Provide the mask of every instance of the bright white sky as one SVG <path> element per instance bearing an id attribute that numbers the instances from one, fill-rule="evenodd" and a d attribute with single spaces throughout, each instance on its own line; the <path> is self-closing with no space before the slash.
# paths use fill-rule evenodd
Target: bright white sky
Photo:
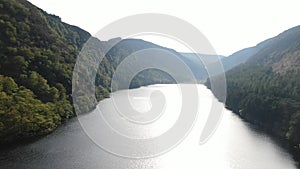
<path id="1" fill-rule="evenodd" d="M 100 0 L 28 0 L 49 13 L 60 16 L 64 22 L 78 26 L 93 34 L 108 24 L 126 16 L 144 13 L 161 13 L 175 16 L 189 22 L 198 28 L 208 39 L 215 48 L 217 53 L 221 55 L 229 55 L 243 48 L 253 46 L 262 41 L 268 38 L 275 36 L 283 31 L 295 26 L 300 25 L 300 0 Z M 144 40 L 149 40 L 160 45 L 172 48 L 182 52 L 187 50 L 169 40 L 164 40 L 157 38 L 148 38 Z"/>

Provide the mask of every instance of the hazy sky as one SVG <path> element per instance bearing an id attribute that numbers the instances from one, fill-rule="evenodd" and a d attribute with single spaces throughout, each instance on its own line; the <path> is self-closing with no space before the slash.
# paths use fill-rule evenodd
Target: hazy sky
<path id="1" fill-rule="evenodd" d="M 295 26 L 300 25 L 300 0 L 206 0 L 100 0 L 28 0 L 32 3 L 52 14 L 60 16 L 64 22 L 78 26 L 93 34 L 108 24 L 126 16 L 143 13 L 161 13 L 175 16 L 187 21 L 197 27 L 208 39 L 215 48 L 217 53 L 223 55 L 228 55 L 243 48 L 252 46 L 268 38 L 275 36 L 285 30 Z M 186 50 L 171 40 L 165 40 L 149 37 L 145 39 L 163 46 L 170 47 L 180 51 Z"/>

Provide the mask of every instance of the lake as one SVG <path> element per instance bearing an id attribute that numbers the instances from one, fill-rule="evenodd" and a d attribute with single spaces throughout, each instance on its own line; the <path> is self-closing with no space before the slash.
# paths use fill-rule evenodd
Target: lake
<path id="1" fill-rule="evenodd" d="M 155 137 L 159 137 L 170 129 L 180 115 L 180 90 L 177 85 L 154 85 L 137 89 L 114 92 L 115 98 L 130 97 L 130 103 L 140 114 L 139 118 L 146 116 L 152 106 L 149 97 L 153 91 L 159 91 L 164 94 L 166 104 L 164 108 L 164 113 L 159 115 L 157 119 L 140 124 L 129 125 L 125 117 L 121 118 L 114 108 L 116 100 L 111 99 L 106 99 L 100 102 L 96 111 L 80 116 L 80 121 L 76 118 L 71 119 L 68 123 L 64 124 L 51 134 L 31 143 L 1 150 L 0 155 L 0 168 L 37 169 L 97 169 L 188 169 L 211 168 L 234 169 L 297 169 L 297 163 L 290 154 L 267 135 L 262 132 L 258 131 L 250 124 L 242 120 L 230 111 L 224 108 L 223 116 L 215 132 L 205 144 L 199 144 L 199 139 L 212 105 L 215 98 L 210 91 L 204 85 L 197 85 L 199 96 L 199 113 L 192 126 L 191 130 L 175 145 L 164 151 L 157 151 L 162 148 L 157 144 L 157 149 L 154 147 L 147 147 L 148 143 L 142 144 L 138 141 L 128 143 L 128 148 L 126 149 L 124 142 L 109 134 L 113 131 L 106 131 L 103 121 L 99 121 L 99 116 L 104 117 L 111 126 L 113 128 L 129 138 L 137 138 L 137 140 L 150 139 Z M 144 152 L 154 156 L 138 158 Z M 121 150 L 115 148 L 108 145 L 119 145 L 121 146 Z M 125 155 L 133 155 L 133 159 Z M 134 127 L 137 125 L 141 127 Z"/>

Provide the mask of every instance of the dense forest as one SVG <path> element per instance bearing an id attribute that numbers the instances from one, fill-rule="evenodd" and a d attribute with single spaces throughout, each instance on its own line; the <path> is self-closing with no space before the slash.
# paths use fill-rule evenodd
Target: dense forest
<path id="1" fill-rule="evenodd" d="M 261 49 L 251 56 L 249 58 L 246 63 L 234 68 L 226 73 L 227 83 L 227 97 L 226 104 L 228 108 L 232 110 L 246 120 L 259 126 L 273 134 L 282 138 L 286 138 L 295 149 L 300 149 L 300 65 L 300 25 L 284 32 L 268 41 Z"/>
<path id="2" fill-rule="evenodd" d="M 27 138 L 48 133 L 57 127 L 64 120 L 74 116 L 70 95 L 71 91 L 71 79 L 73 67 L 78 52 L 84 43 L 90 36 L 90 34 L 76 27 L 61 22 L 59 17 L 48 14 L 32 5 L 24 0 L 0 0 L 0 66 L 0 101 L 0 142 L 6 142 L 23 138 Z"/>
<path id="3" fill-rule="evenodd" d="M 118 38 L 107 41 L 102 41 L 93 37 L 87 32 L 77 27 L 65 23 L 61 21 L 60 17 L 48 14 L 44 11 L 36 7 L 26 0 L 0 0 L 0 112 L 0 143 L 10 143 L 46 134 L 52 131 L 63 122 L 76 115 L 74 109 L 76 108 L 83 113 L 91 111 L 96 105 L 98 101 L 108 97 L 111 90 L 111 79 L 116 68 L 122 60 L 131 54 L 139 50 L 151 48 L 164 49 L 186 61 L 188 61 L 174 50 L 162 47 L 146 41 L 135 39 L 128 39 L 122 40 Z M 95 66 L 96 76 L 95 81 L 91 85 L 95 86 L 95 94 L 96 100 L 92 100 L 84 91 L 80 90 L 73 93 L 76 97 L 76 101 L 80 105 L 73 105 L 72 92 L 72 78 L 74 66 L 77 58 L 86 41 L 95 46 L 88 46 L 97 52 L 97 56 L 103 57 L 101 64 Z M 158 83 L 175 83 L 168 73 L 156 69 L 143 71 L 137 74 L 132 81 L 129 87 L 131 88 Z M 110 50 L 105 54 L 102 51 Z M 115 45 L 116 40 L 120 42 Z"/>

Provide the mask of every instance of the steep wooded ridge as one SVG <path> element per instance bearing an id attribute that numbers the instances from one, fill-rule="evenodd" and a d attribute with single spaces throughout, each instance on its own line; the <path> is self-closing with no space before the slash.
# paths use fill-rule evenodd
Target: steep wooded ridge
<path id="1" fill-rule="evenodd" d="M 99 100 L 103 99 L 109 96 L 111 81 L 112 76 L 116 68 L 123 59 L 130 54 L 143 49 L 152 48 L 165 49 L 179 57 L 186 62 L 187 60 L 174 50 L 165 48 L 143 40 L 129 39 L 123 40 L 116 45 L 112 47 L 115 41 L 121 39 L 114 39 L 107 41 L 100 41 L 99 39 L 91 37 L 89 33 L 77 27 L 62 22 L 58 16 L 48 14 L 25 0 L 0 0 L 0 108 L 0 143 L 10 143 L 15 141 L 34 138 L 38 136 L 46 134 L 52 131 L 64 121 L 69 118 L 75 116 L 71 95 L 72 91 L 72 78 L 74 66 L 79 52 L 87 41 L 92 42 L 94 50 L 103 56 L 103 51 L 111 48 L 98 67 L 95 82 L 90 85 L 95 85 L 95 95 L 97 100 L 92 100 L 89 95 L 80 89 L 74 93 L 79 104 L 77 108 L 83 113 L 92 110 Z M 155 70 L 146 70 L 139 73 L 132 81 L 130 85 L 131 88 L 158 83 L 176 83 L 166 72 Z"/>
<path id="2" fill-rule="evenodd" d="M 59 17 L 48 14 L 24 0 L 0 0 L 0 7 L 0 87 L 0 142 L 2 143 L 31 137 L 46 134 L 50 132 L 54 129 L 64 120 L 74 116 L 70 95 L 71 91 L 71 80 L 72 72 L 77 53 L 84 43 L 91 36 L 87 32 L 77 27 L 62 23 Z"/>
<path id="3" fill-rule="evenodd" d="M 268 40 L 268 42 L 250 57 L 246 63 L 234 68 L 226 73 L 227 81 L 227 98 L 226 105 L 236 113 L 247 120 L 264 128 L 265 129 L 278 136 L 288 139 L 292 146 L 298 150 L 300 147 L 300 66 L 300 25 L 284 32 L 273 38 Z"/>
<path id="4" fill-rule="evenodd" d="M 0 108 L 0 143 L 5 143 L 28 138 L 33 138 L 37 136 L 46 134 L 52 131 L 65 120 L 75 115 L 71 97 L 72 85 L 72 75 L 77 56 L 86 41 L 90 38 L 97 45 L 96 48 L 102 50 L 106 49 L 110 47 L 111 41 L 104 42 L 92 37 L 89 33 L 77 27 L 62 22 L 58 16 L 48 14 L 25 0 L 1 0 L 0 3 Z M 142 48 L 159 46 L 142 41 L 128 40 L 122 42 L 118 45 L 110 50 L 99 68 L 96 81 L 96 99 L 100 100 L 109 96 L 110 79 L 115 68 L 122 59 L 129 53 Z M 85 103 L 92 101 L 81 91 L 77 91 L 77 97 Z M 95 104 L 80 104 L 85 106 L 80 107 L 81 112 L 87 112 L 94 108 Z M 161 81 L 160 77 L 155 77 L 151 79 L 157 78 Z"/>

